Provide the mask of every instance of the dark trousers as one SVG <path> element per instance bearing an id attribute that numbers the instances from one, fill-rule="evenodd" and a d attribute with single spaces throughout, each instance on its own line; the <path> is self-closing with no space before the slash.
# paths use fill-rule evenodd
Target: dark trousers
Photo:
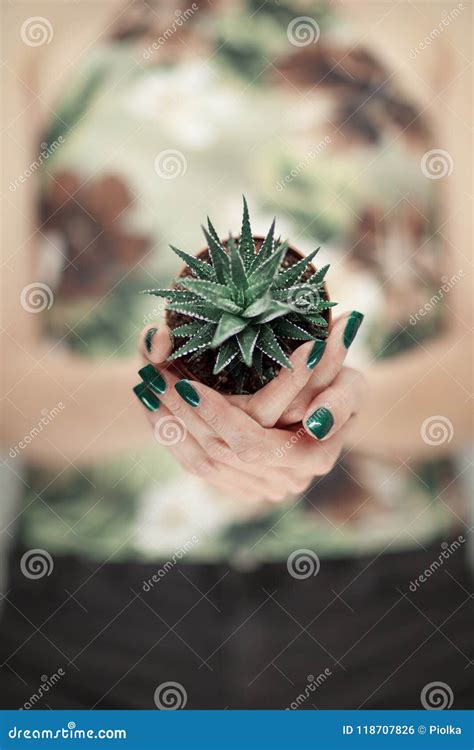
<path id="1" fill-rule="evenodd" d="M 472 637 L 473 629 L 471 581 L 460 549 L 413 591 L 409 584 L 436 560 L 441 549 L 438 543 L 429 550 L 383 555 L 373 559 L 322 561 L 318 575 L 296 580 L 283 564 L 266 564 L 254 570 L 237 570 L 225 565 L 199 564 L 156 565 L 87 563 L 71 557 L 55 556 L 52 574 L 34 580 L 20 571 L 21 550 L 11 557 L 0 626 L 0 708 L 117 709 L 151 709 L 174 702 L 189 709 L 374 708 L 422 708 L 421 691 L 432 682 L 446 683 L 453 696 L 452 708 L 472 707 Z M 154 574 L 158 582 L 147 585 Z"/>

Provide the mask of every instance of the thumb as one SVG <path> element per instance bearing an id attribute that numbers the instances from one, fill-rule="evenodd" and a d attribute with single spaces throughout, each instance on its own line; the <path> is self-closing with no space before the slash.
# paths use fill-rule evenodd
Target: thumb
<path id="1" fill-rule="evenodd" d="M 172 351 L 172 344 L 169 332 L 169 327 L 165 324 L 158 325 L 148 326 L 141 331 L 139 342 L 139 352 L 143 358 L 153 364 L 159 364 L 164 362 Z"/>

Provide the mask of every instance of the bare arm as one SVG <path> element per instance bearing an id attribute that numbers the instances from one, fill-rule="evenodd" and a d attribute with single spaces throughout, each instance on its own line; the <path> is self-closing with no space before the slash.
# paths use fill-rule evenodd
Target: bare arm
<path id="1" fill-rule="evenodd" d="M 463 19 L 446 32 L 446 46 L 439 56 L 441 72 L 437 81 L 431 82 L 432 94 L 427 112 L 435 121 L 435 146 L 449 153 L 454 165 L 451 175 L 437 181 L 440 192 L 440 204 L 443 214 L 439 221 L 445 253 L 449 260 L 445 276 L 459 275 L 460 279 L 444 297 L 445 330 L 439 337 L 395 358 L 375 364 L 366 372 L 370 397 L 354 423 L 350 436 L 350 447 L 370 454 L 407 459 L 433 455 L 433 448 L 422 439 L 420 432 L 423 421 L 434 416 L 441 416 L 452 424 L 453 438 L 437 448 L 437 456 L 463 445 L 471 438 L 473 425 L 471 395 L 473 382 L 472 353 L 473 302 L 472 257 L 472 137 L 471 129 L 472 75 L 470 66 L 469 19 Z"/>
<path id="2" fill-rule="evenodd" d="M 146 423 L 136 406 L 131 389 L 135 381 L 139 360 L 115 361 L 96 361 L 74 356 L 47 342 L 42 335 L 42 314 L 29 312 L 21 306 L 21 293 L 25 286 L 38 280 L 36 264 L 38 242 L 41 236 L 34 225 L 37 179 L 33 174 L 15 190 L 4 190 L 4 215 L 2 245 L 2 348 L 5 365 L 1 405 L 1 423 L 6 426 L 2 440 L 5 453 L 22 442 L 21 455 L 24 461 L 46 465 L 97 463 L 150 439 Z M 38 156 L 36 146 L 44 123 L 51 111 L 52 100 L 62 84 L 67 68 L 65 60 L 74 61 L 95 39 L 97 32 L 87 18 L 87 33 L 81 38 L 79 15 L 87 9 L 69 5 L 62 9 L 53 3 L 46 3 L 41 9 L 55 28 L 52 45 L 29 47 L 21 43 L 19 30 L 24 19 L 36 14 L 30 4 L 21 3 L 7 8 L 7 23 L 10 29 L 5 52 L 6 63 L 3 69 L 6 111 L 3 150 L 7 186 L 18 178 Z M 59 408 L 59 412 L 33 440 L 24 440 L 39 423 L 44 413 Z M 72 22 L 76 27 L 73 39 L 65 40 L 66 32 Z M 98 29 L 106 25 L 100 9 L 96 21 Z M 109 3 L 102 10 L 110 14 Z"/>

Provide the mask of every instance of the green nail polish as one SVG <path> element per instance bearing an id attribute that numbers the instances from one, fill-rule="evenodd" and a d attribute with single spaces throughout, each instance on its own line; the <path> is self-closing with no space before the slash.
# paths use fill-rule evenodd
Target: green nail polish
<path id="1" fill-rule="evenodd" d="M 307 368 L 311 370 L 316 366 L 321 359 L 324 353 L 326 346 L 326 341 L 317 339 L 315 341 L 307 360 Z"/>
<path id="2" fill-rule="evenodd" d="M 148 353 L 151 353 L 152 349 L 152 342 L 153 336 L 154 336 L 158 329 L 157 327 L 153 327 L 147 330 L 144 338 L 145 344 L 146 349 Z"/>
<path id="3" fill-rule="evenodd" d="M 334 424 L 334 419 L 332 414 L 326 407 L 320 407 L 306 420 L 306 425 L 313 435 L 318 439 L 324 438 L 329 432 Z"/>
<path id="4" fill-rule="evenodd" d="M 364 318 L 363 314 L 357 311 L 353 311 L 348 318 L 344 332 L 343 338 L 344 346 L 348 349 L 350 345 L 351 345 Z"/>
<path id="5" fill-rule="evenodd" d="M 185 401 L 185 402 L 194 407 L 198 406 L 200 402 L 200 396 L 191 384 L 185 379 L 179 381 L 175 384 L 175 388 L 178 393 Z"/>
<path id="6" fill-rule="evenodd" d="M 149 411 L 153 412 L 157 410 L 160 406 L 160 401 L 154 393 L 148 388 L 146 383 L 140 383 L 132 389 L 136 395 Z"/>
<path id="7" fill-rule="evenodd" d="M 140 369 L 138 373 L 145 383 L 154 391 L 159 394 L 163 394 L 166 389 L 166 382 L 161 373 L 152 365 L 150 364 Z"/>

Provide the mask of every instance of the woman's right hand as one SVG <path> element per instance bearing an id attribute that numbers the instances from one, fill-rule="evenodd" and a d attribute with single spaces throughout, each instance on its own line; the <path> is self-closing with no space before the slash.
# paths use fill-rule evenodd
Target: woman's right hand
<path id="1" fill-rule="evenodd" d="M 356 387 L 347 388 L 348 380 L 353 380 L 354 371 L 341 369 L 330 389 L 318 394 L 308 408 L 304 427 L 300 424 L 280 429 L 273 427 L 264 427 L 230 399 L 203 385 L 180 379 L 176 365 L 164 364 L 171 348 L 167 326 L 158 329 L 146 327 L 140 338 L 140 352 L 146 363 L 139 373 L 144 382 L 135 387 L 135 393 L 145 406 L 157 440 L 167 446 L 186 470 L 201 477 L 209 483 L 247 499 L 265 499 L 277 501 L 304 491 L 315 476 L 322 476 L 332 469 L 342 449 L 346 422 L 355 411 L 361 395 Z M 306 365 L 314 342 L 307 342 L 297 349 L 291 357 L 294 368 L 290 376 L 297 381 L 299 389 L 303 389 L 312 374 Z M 324 435 L 317 435 L 309 428 L 309 418 L 316 412 L 325 414 L 329 410 L 332 422 Z M 286 408 L 288 385 L 280 389 L 281 410 Z M 273 387 L 272 400 L 278 395 Z"/>

